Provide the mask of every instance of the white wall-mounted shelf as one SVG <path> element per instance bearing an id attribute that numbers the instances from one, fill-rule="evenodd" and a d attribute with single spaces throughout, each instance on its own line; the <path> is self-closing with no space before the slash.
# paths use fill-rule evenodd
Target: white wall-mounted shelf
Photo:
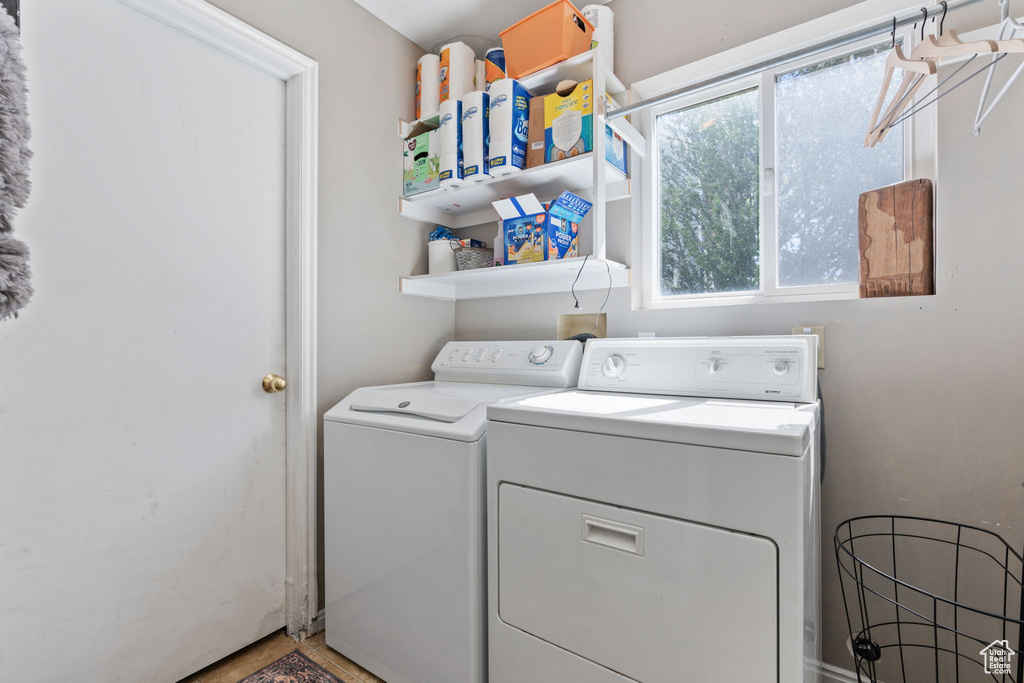
<path id="1" fill-rule="evenodd" d="M 468 184 L 456 189 L 445 190 L 439 189 L 399 199 L 399 214 L 412 219 L 456 229 L 469 227 L 499 220 L 491 202 L 532 192 L 542 201 L 553 199 L 566 190 L 582 196 L 587 195 L 594 186 L 593 153 L 585 154 L 521 171 L 511 175 Z M 606 164 L 607 201 L 628 197 L 630 189 L 628 180 L 617 168 Z"/>
<path id="2" fill-rule="evenodd" d="M 518 80 L 532 95 L 544 95 L 554 92 L 558 83 L 564 80 L 584 81 L 595 77 L 595 51 L 591 50 L 554 65 L 537 71 Z M 626 94 L 626 89 L 620 80 L 609 70 L 601 62 L 605 80 L 605 91 L 614 97 L 618 97 Z"/>
<path id="3" fill-rule="evenodd" d="M 588 153 L 525 170 L 508 176 L 467 184 L 457 189 L 437 190 L 398 199 L 398 213 L 415 221 L 457 229 L 495 222 L 499 219 L 491 204 L 496 200 L 531 193 L 541 201 L 551 200 L 568 190 L 594 203 L 588 222 L 579 232 L 579 252 L 591 254 L 587 261 L 581 258 L 400 278 L 399 290 L 402 294 L 452 300 L 563 292 L 569 292 L 578 273 L 577 290 L 603 289 L 608 286 L 610 275 L 612 287 L 629 286 L 628 266 L 606 260 L 607 202 L 630 197 L 631 186 L 628 178 L 605 160 L 608 148 L 605 132 L 606 123 L 619 133 L 626 142 L 641 155 L 646 153 L 646 142 L 624 117 L 607 122 L 606 113 L 614 105 L 607 102 L 606 93 L 620 104 L 628 104 L 627 91 L 621 81 L 608 69 L 603 54 L 593 50 L 519 79 L 520 83 L 534 96 L 546 95 L 555 91 L 559 82 L 569 79 L 579 82 L 592 79 L 595 93 L 593 151 Z M 399 121 L 399 133 L 404 136 L 435 127 L 438 122 L 434 118 L 410 123 Z"/>
<path id="4" fill-rule="evenodd" d="M 594 51 L 592 50 L 519 79 L 520 83 L 533 95 L 550 94 L 562 80 L 570 79 L 580 82 L 594 77 Z M 398 120 L 398 135 L 404 139 L 437 128 L 439 124 L 439 114 L 424 118 L 410 122 Z M 606 92 L 619 100 L 626 95 L 626 89 L 620 80 L 610 71 L 605 68 Z"/>
<path id="5" fill-rule="evenodd" d="M 630 269 L 625 265 L 601 259 L 579 257 L 575 258 L 477 269 L 450 273 L 405 277 L 399 279 L 399 291 L 403 294 L 445 300 L 473 299 L 564 292 L 574 291 L 602 290 L 608 287 L 625 287 L 630 285 Z M 572 286 L 578 274 L 580 279 Z"/>

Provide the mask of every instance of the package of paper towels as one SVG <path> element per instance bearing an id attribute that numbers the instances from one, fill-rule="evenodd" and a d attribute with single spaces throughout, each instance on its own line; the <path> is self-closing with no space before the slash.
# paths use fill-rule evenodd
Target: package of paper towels
<path id="1" fill-rule="evenodd" d="M 581 9 L 582 15 L 595 27 L 591 40 L 591 47 L 598 50 L 604 57 L 607 66 L 610 71 L 614 72 L 614 33 L 613 29 L 614 19 L 613 11 L 605 5 L 586 5 Z"/>
<path id="2" fill-rule="evenodd" d="M 462 124 L 463 132 L 463 176 L 466 181 L 480 181 L 491 177 L 488 164 L 489 124 L 489 95 L 485 92 L 479 90 L 468 93 L 465 97 L 463 104 Z"/>
<path id="3" fill-rule="evenodd" d="M 438 113 L 440 85 L 439 81 L 440 59 L 438 55 L 428 54 L 420 58 L 417 64 L 417 71 L 415 109 L 415 116 L 417 120 L 434 116 Z"/>
<path id="4" fill-rule="evenodd" d="M 450 99 L 440 104 L 439 127 L 437 132 L 439 137 L 439 187 L 447 189 L 452 189 L 462 186 L 464 174 L 463 139 L 462 134 L 462 101 L 458 99 Z"/>
<path id="5" fill-rule="evenodd" d="M 489 89 L 490 101 L 490 131 L 489 162 L 491 175 L 496 177 L 512 174 L 525 168 L 528 131 L 530 93 L 516 80 L 508 77 L 492 82 Z"/>
<path id="6" fill-rule="evenodd" d="M 461 42 L 455 42 L 444 46 L 440 52 L 440 62 L 439 77 L 440 81 L 439 100 L 442 104 L 449 99 L 462 99 L 469 92 L 473 91 L 476 73 L 475 54 L 469 46 Z"/>

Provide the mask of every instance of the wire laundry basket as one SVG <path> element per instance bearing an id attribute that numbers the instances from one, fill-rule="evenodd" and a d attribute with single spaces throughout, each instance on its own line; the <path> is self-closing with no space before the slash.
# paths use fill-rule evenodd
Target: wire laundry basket
<path id="1" fill-rule="evenodd" d="M 1021 589 L 1024 558 L 998 535 L 990 531 L 968 525 L 907 516 L 863 516 L 842 522 L 834 533 L 836 556 L 858 681 L 874 683 L 969 683 L 992 680 L 1001 683 L 1024 683 L 1024 596 Z"/>

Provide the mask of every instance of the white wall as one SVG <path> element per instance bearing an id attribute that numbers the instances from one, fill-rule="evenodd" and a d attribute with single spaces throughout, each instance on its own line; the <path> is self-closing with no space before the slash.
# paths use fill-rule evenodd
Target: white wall
<path id="1" fill-rule="evenodd" d="M 937 296 L 657 311 L 631 311 L 628 290 L 614 290 L 607 308 L 609 336 L 632 336 L 639 330 L 655 329 L 660 336 L 786 334 L 792 326 L 810 324 L 827 326 L 827 369 L 820 374 L 827 409 L 828 461 L 823 497 L 825 661 L 849 669 L 852 664 L 844 646 L 845 618 L 834 565 L 832 534 L 838 522 L 860 514 L 908 514 L 962 521 L 998 531 L 1019 549 L 1024 541 L 1020 511 L 1024 502 L 1021 463 L 1024 423 L 1018 415 L 1024 403 L 1024 358 L 1018 349 L 1024 336 L 1024 274 L 1024 138 L 1018 114 L 1024 106 L 1023 81 L 976 138 L 970 131 L 980 83 L 974 82 L 942 101 L 940 108 L 940 163 L 937 181 Z M 617 69 L 627 84 L 854 3 L 844 0 L 788 2 L 683 3 L 670 0 L 615 0 Z M 456 309 L 456 334 L 459 339 L 538 338 L 555 335 L 557 314 L 574 312 L 569 294 L 458 302 Z M 970 29 L 997 19 L 994 1 L 949 17 L 947 27 Z M 613 252 L 627 251 L 629 222 L 620 209 L 610 242 Z M 581 298 L 583 311 L 597 311 L 604 293 L 588 292 Z M 1014 2 L 1014 11 L 1024 13 L 1022 3 Z M 628 258 L 628 253 L 613 253 L 612 258 Z"/>
<path id="2" fill-rule="evenodd" d="M 319 407 L 321 415 L 353 389 L 363 385 L 396 383 L 430 378 L 429 365 L 442 344 L 452 337 L 454 304 L 398 295 L 398 277 L 426 271 L 426 227 L 397 215 L 397 198 L 401 191 L 400 139 L 396 135 L 398 118 L 412 119 L 415 66 L 423 51 L 350 0 L 212 0 L 215 5 L 318 61 L 320 69 L 319 222 Z M 321 586 L 323 550 L 319 551 Z M 321 483 L 321 533 L 322 540 L 322 487 Z"/>

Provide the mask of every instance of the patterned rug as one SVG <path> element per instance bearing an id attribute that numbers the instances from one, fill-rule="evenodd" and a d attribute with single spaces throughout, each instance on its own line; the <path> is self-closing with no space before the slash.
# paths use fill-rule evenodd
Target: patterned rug
<path id="1" fill-rule="evenodd" d="M 293 651 L 253 674 L 243 679 L 240 683 L 343 683 L 340 679 L 323 669 L 298 651 Z"/>

